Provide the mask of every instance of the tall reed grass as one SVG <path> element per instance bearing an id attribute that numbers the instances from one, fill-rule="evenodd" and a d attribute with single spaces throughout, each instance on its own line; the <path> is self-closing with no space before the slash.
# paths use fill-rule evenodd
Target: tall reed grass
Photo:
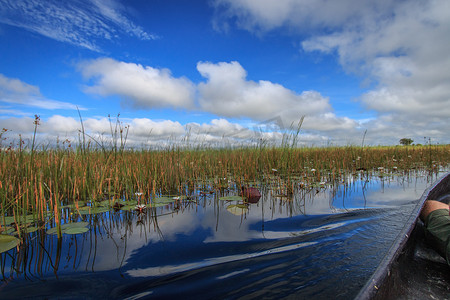
<path id="1" fill-rule="evenodd" d="M 230 149 L 184 149 L 173 147 L 161 151 L 143 150 L 125 150 L 122 134 L 126 129 L 117 126 L 111 129 L 116 136 L 115 146 L 107 148 L 97 142 L 93 144 L 81 141 L 74 149 L 69 145 L 58 148 L 36 149 L 34 139 L 31 147 L 25 147 L 21 139 L 17 148 L 0 147 L 0 216 L 13 216 L 17 230 L 24 216 L 32 215 L 34 221 L 46 222 L 49 215 L 53 216 L 57 226 L 60 219 L 60 206 L 74 204 L 77 208 L 80 201 L 90 201 L 94 207 L 100 201 L 110 198 L 111 202 L 134 198 L 136 193 L 142 193 L 142 199 L 148 202 L 158 194 L 188 194 L 198 189 L 218 190 L 251 182 L 269 184 L 276 181 L 289 195 L 298 184 L 320 182 L 337 182 L 349 173 L 362 172 L 376 172 L 380 170 L 400 172 L 420 168 L 427 168 L 433 170 L 448 166 L 450 159 L 450 145 L 371 147 L 360 147 L 356 146 L 317 148 L 296 148 L 293 143 L 286 143 L 281 147 L 261 147 Z M 7 225 L 3 219 L 0 229 Z"/>

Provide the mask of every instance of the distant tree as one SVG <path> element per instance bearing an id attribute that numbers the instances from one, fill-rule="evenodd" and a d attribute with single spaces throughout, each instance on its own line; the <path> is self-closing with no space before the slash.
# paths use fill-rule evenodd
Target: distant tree
<path id="1" fill-rule="evenodd" d="M 409 138 L 404 138 L 400 139 L 399 143 L 402 145 L 411 145 L 413 142 L 413 140 Z"/>

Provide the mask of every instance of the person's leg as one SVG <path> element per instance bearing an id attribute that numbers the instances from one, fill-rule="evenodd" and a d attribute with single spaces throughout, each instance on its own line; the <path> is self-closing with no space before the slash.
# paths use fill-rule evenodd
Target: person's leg
<path id="1" fill-rule="evenodd" d="M 425 235 L 427 239 L 436 251 L 444 257 L 450 266 L 450 224 L 449 205 L 438 201 L 431 200 L 427 200 L 424 204 L 420 216 L 423 221 L 425 225 Z"/>

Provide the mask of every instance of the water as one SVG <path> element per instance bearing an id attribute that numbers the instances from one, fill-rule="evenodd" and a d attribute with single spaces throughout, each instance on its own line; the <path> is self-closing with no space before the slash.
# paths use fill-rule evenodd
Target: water
<path id="1" fill-rule="evenodd" d="M 292 199 L 278 198 L 262 187 L 262 198 L 248 207 L 242 214 L 227 208 L 238 203 L 219 200 L 218 195 L 200 196 L 194 201 L 185 201 L 179 205 L 173 204 L 150 210 L 140 216 L 135 212 L 115 212 L 86 216 L 91 226 L 87 233 L 75 235 L 63 235 L 61 242 L 54 236 L 39 232 L 31 233 L 29 241 L 19 252 L 15 249 L 1 255 L 1 274 L 0 299 L 26 298 L 89 299 L 107 298 L 111 299 L 172 298 L 181 296 L 185 299 L 206 299 L 315 298 L 348 299 L 354 297 L 372 274 L 411 214 L 424 190 L 435 180 L 437 175 L 417 173 L 412 176 L 357 178 L 349 177 L 340 185 L 297 192 Z"/>

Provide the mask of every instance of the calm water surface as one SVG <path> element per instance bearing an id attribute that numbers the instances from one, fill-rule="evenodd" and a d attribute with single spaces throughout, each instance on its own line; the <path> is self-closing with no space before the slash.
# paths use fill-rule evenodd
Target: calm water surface
<path id="1" fill-rule="evenodd" d="M 358 178 L 350 177 L 338 186 L 298 191 L 292 198 L 278 198 L 270 190 L 260 187 L 263 197 L 256 203 L 250 204 L 247 209 L 229 207 L 240 202 L 219 200 L 219 195 L 198 196 L 194 200 L 152 209 L 140 215 L 136 212 L 115 212 L 84 216 L 90 223 L 90 229 L 86 234 L 64 235 L 60 242 L 55 236 L 39 232 L 31 233 L 29 243 L 19 251 L 13 249 L 1 255 L 1 274 L 0 299 L 30 298 L 91 299 L 107 298 L 111 299 L 172 298 L 180 296 L 184 299 L 237 298 L 315 298 L 349 299 L 355 296 L 368 279 L 390 247 L 416 205 L 423 192 L 439 175 L 417 172 L 406 176 Z M 228 195 L 237 195 L 232 190 Z"/>

